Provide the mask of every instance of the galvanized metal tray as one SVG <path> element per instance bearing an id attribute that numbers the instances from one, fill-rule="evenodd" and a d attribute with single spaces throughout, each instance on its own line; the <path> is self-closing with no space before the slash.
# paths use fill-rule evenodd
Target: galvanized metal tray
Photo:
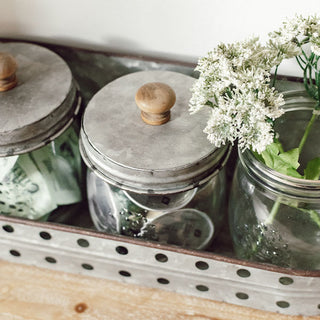
<path id="1" fill-rule="evenodd" d="M 0 216 L 0 259 L 45 268 L 109 279 L 172 291 L 180 293 L 283 314 L 310 316 L 320 315 L 320 271 L 305 271 L 288 269 L 260 263 L 253 263 L 237 259 L 234 256 L 227 225 L 221 232 L 209 251 L 197 251 L 121 236 L 108 235 L 97 231 L 93 228 L 86 202 L 71 212 L 63 214 L 53 214 L 47 222 L 41 222 L 3 216 Z M 42 44 L 62 56 L 69 65 L 78 84 L 83 98 L 83 108 L 100 88 L 117 77 L 140 70 L 170 70 L 194 76 L 193 66 L 182 64 L 178 62 L 158 61 L 151 59 L 88 51 L 66 47 Z M 230 181 L 235 158 L 234 154 L 228 163 Z M 299 83 L 292 82 L 292 86 L 299 86 Z"/>

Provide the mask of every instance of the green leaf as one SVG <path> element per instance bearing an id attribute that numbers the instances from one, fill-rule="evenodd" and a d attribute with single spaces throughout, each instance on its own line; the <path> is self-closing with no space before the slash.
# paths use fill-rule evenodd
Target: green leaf
<path id="1" fill-rule="evenodd" d="M 303 176 L 297 172 L 297 170 L 293 168 L 288 168 L 287 171 L 286 175 L 291 176 L 297 178 L 303 179 L 305 177 Z"/>
<path id="2" fill-rule="evenodd" d="M 280 151 L 279 144 L 278 142 L 274 142 L 274 143 L 269 144 L 266 148 L 261 154 L 265 164 L 269 167 L 273 169 L 274 165 L 274 156 L 276 156 L 278 155 Z"/>
<path id="3" fill-rule="evenodd" d="M 278 154 L 280 155 L 279 156 L 282 160 L 293 168 L 296 169 L 298 168 L 300 164 L 299 163 L 299 149 L 297 148 L 295 148 L 283 153 Z"/>
<path id="4" fill-rule="evenodd" d="M 213 102 L 209 100 L 205 103 L 205 104 L 210 107 L 213 108 L 214 106 Z"/>
<path id="5" fill-rule="evenodd" d="M 304 171 L 305 177 L 305 179 L 314 180 L 318 180 L 320 176 L 320 156 L 309 161 Z"/>
<path id="6" fill-rule="evenodd" d="M 275 142 L 267 146 L 266 150 L 261 153 L 261 158 L 262 156 L 264 162 L 268 167 L 277 171 L 280 173 L 290 176 L 298 178 L 304 178 L 297 172 L 297 168 L 300 166 L 299 161 L 299 149 L 295 148 L 286 152 L 281 151 L 283 150 L 280 142 L 276 140 Z"/>

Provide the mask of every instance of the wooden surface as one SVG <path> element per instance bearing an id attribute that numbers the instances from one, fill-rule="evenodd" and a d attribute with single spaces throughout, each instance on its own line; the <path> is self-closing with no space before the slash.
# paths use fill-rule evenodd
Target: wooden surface
<path id="1" fill-rule="evenodd" d="M 125 284 L 107 280 L 81 276 L 0 261 L 0 320 L 111 320 L 143 320 L 173 319 L 200 320 L 269 320 L 273 319 L 280 320 L 320 320 L 320 317 L 285 316 L 227 304 L 178 294 L 157 289 L 143 288 L 139 286 Z"/>

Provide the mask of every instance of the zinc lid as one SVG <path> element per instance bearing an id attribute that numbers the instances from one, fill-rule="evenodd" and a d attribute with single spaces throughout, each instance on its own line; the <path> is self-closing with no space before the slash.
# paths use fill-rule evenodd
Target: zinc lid
<path id="1" fill-rule="evenodd" d="M 208 118 L 208 109 L 193 115 L 189 114 L 188 107 L 194 78 L 183 74 L 169 71 L 141 71 L 118 78 L 101 89 L 90 101 L 83 115 L 80 137 L 80 150 L 83 158 L 87 165 L 103 180 L 126 190 L 141 193 L 172 193 L 189 190 L 205 182 L 220 169 L 227 157 L 229 147 L 215 148 L 207 139 L 202 129 Z M 147 124 L 154 122 L 153 115 L 150 121 L 149 106 L 144 106 L 151 101 L 154 108 L 161 108 L 162 104 L 173 105 L 169 112 L 165 106 L 160 116 L 156 115 L 156 120 L 160 119 L 160 125 Z M 138 106 L 143 106 L 141 111 Z"/>
<path id="2" fill-rule="evenodd" d="M 78 112 L 80 99 L 69 68 L 65 61 L 52 51 L 39 45 L 21 42 L 0 42 L 0 156 L 8 156 L 28 152 L 44 145 L 62 133 L 71 123 Z M 12 80 L 16 82 L 14 85 L 6 84 Z"/>

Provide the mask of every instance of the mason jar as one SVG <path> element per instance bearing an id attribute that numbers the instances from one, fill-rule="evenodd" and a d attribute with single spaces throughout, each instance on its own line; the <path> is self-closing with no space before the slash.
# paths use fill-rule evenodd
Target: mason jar
<path id="1" fill-rule="evenodd" d="M 238 151 L 239 159 L 233 181 L 229 205 L 229 218 L 230 228 L 236 254 L 240 258 L 269 263 L 284 267 L 308 270 L 320 269 L 320 181 L 296 178 L 282 174 L 268 167 L 256 159 L 251 151 Z M 307 96 L 306 91 L 292 91 L 284 93 L 285 101 L 285 113 L 275 122 L 275 132 L 279 132 L 279 139 L 286 150 L 297 147 L 304 133 L 305 128 L 311 117 L 316 102 Z M 305 168 L 307 161 L 320 156 L 320 147 L 319 143 L 320 129 L 318 120 L 313 125 L 300 157 L 301 168 Z"/>
<path id="2" fill-rule="evenodd" d="M 98 230 L 113 234 L 118 234 L 196 249 L 206 249 L 220 228 L 226 207 L 226 191 L 225 164 L 229 155 L 230 147 L 215 148 L 207 140 L 201 129 L 209 114 L 205 112 L 191 116 L 188 111 L 188 104 L 191 96 L 190 89 L 193 83 L 193 78 L 179 73 L 168 71 L 141 71 L 118 78 L 101 89 L 90 101 L 84 113 L 80 135 L 80 149 L 84 162 L 88 165 L 87 180 L 87 191 L 90 213 L 95 226 Z"/>
<path id="3" fill-rule="evenodd" d="M 22 42 L 1 42 L 0 47 L 0 114 L 0 214 L 36 220 L 46 220 L 52 212 L 67 212 L 72 206 L 81 202 L 82 198 L 81 183 L 82 178 L 81 159 L 78 145 L 79 123 L 76 119 L 80 108 L 80 97 L 70 70 L 65 62 L 53 52 L 41 46 Z"/>

